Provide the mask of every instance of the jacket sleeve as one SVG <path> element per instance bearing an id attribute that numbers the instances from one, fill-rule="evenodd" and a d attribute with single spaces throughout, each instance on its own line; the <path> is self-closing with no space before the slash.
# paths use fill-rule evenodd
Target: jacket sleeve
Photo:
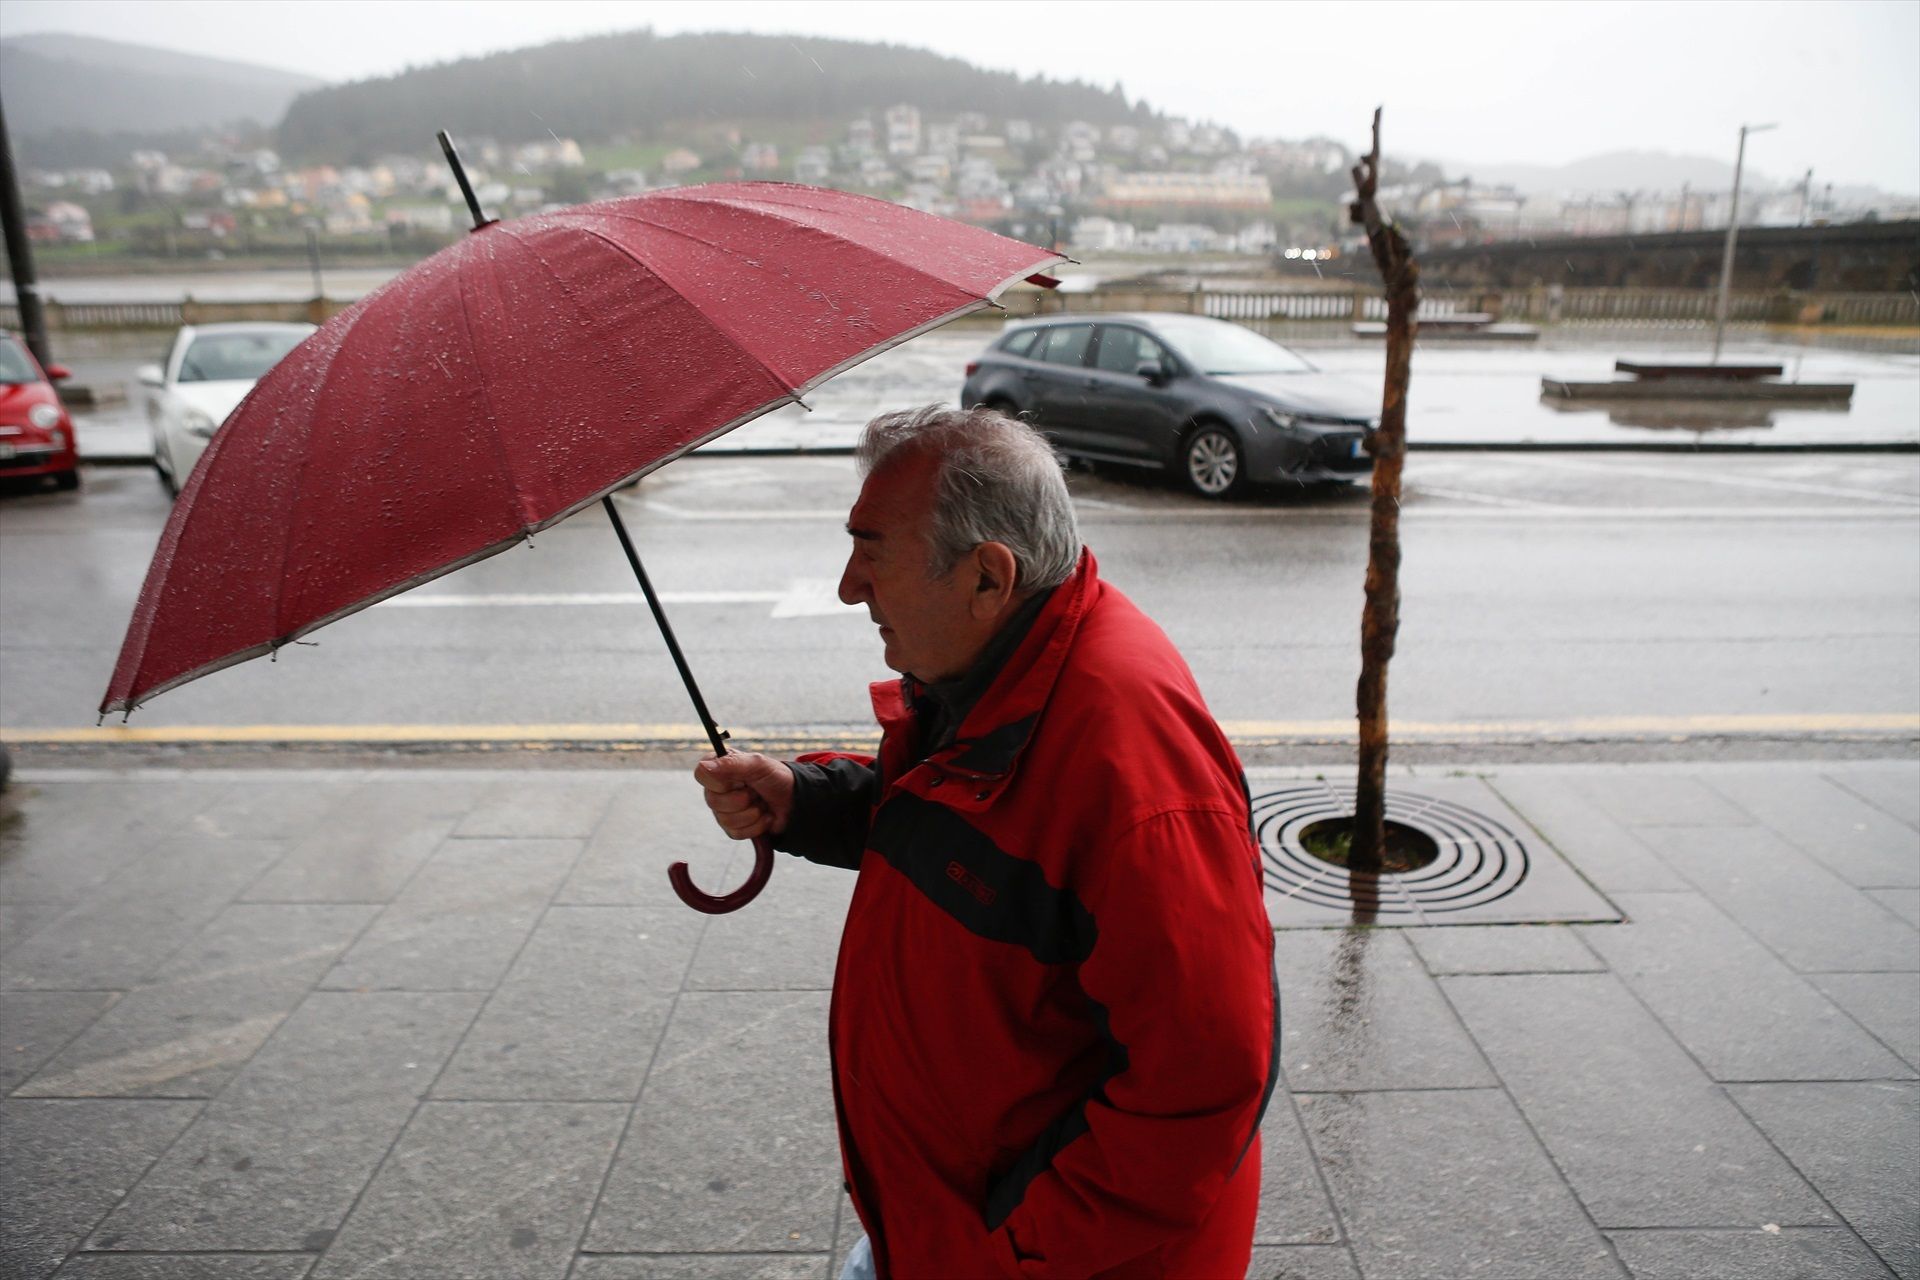
<path id="1" fill-rule="evenodd" d="M 1243 813 L 1209 809 L 1163 812 L 1134 827 L 1077 888 L 1095 921 L 1095 940 L 1078 973 L 1107 1049 L 1106 1068 L 1082 1106 L 1056 1122 L 1010 1173 L 990 1188 L 986 1213 L 994 1255 L 1009 1276 L 1037 1279 L 1099 1273 L 1189 1233 L 1205 1219 L 1253 1141 L 1277 1070 L 1277 999 L 1259 869 Z"/>
<path id="2" fill-rule="evenodd" d="M 873 808 L 879 793 L 879 771 L 870 758 L 843 754 L 814 753 L 789 762 L 795 783 L 793 812 L 784 831 L 772 839 L 774 848 L 825 865 L 857 870 L 861 862 Z"/>

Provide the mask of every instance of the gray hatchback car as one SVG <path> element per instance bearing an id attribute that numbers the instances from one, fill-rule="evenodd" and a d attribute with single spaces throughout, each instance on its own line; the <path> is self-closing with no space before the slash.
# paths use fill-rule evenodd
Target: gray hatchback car
<path id="1" fill-rule="evenodd" d="M 1377 426 L 1377 399 L 1318 370 L 1295 352 L 1240 326 L 1209 318 L 1173 313 L 1125 313 L 1095 316 L 1059 316 L 1013 324 L 968 366 L 960 398 L 966 406 L 985 405 L 1035 423 L 1067 457 L 1122 464 L 1168 473 L 1205 497 L 1228 497 L 1252 484 L 1351 480 L 1371 471 L 1364 441 Z"/>

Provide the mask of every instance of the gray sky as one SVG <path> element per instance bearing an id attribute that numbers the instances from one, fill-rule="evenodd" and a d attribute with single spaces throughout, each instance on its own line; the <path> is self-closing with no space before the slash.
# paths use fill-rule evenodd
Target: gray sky
<path id="1" fill-rule="evenodd" d="M 365 78 L 437 61 L 648 25 L 661 33 L 719 29 L 832 36 L 918 45 L 994 68 L 1114 83 L 1165 111 L 1226 124 L 1246 135 L 1331 136 L 1362 146 L 1373 105 L 1385 104 L 1387 150 L 1472 163 L 1559 163 L 1610 150 L 1654 150 L 1732 159 L 1739 123 L 1778 122 L 1780 129 L 1750 140 L 1748 161 L 1756 172 L 1786 181 L 1813 167 L 1817 180 L 1920 192 L 1920 0 L 1712 0 L 1568 2 L 1183 0 L 808 0 L 698 0 L 248 0 L 0 0 L 0 35 L 62 30 L 283 67 L 334 80 Z"/>

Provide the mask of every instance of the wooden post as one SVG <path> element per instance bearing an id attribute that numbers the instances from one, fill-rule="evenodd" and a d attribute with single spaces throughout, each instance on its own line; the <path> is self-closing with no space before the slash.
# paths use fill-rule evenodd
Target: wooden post
<path id="1" fill-rule="evenodd" d="M 1385 774 L 1388 756 L 1387 669 L 1394 650 L 1398 624 L 1399 504 L 1406 443 L 1406 404 L 1418 303 L 1418 269 L 1408 242 L 1398 227 L 1383 221 L 1375 200 L 1380 166 L 1380 109 L 1375 109 L 1371 151 L 1353 170 L 1357 198 L 1349 209 L 1353 223 L 1365 226 L 1374 259 L 1384 281 L 1387 304 L 1386 365 L 1380 426 L 1366 440 L 1373 461 L 1371 529 L 1362 623 L 1362 670 L 1357 689 L 1359 736 L 1357 793 L 1349 870 L 1361 876 L 1380 872 L 1385 848 L 1384 806 Z"/>

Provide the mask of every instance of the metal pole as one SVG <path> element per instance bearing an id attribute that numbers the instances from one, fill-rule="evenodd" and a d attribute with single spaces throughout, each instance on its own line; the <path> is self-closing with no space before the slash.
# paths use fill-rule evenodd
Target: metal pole
<path id="1" fill-rule="evenodd" d="M 460 189 L 471 212 L 475 231 L 494 221 L 486 218 L 447 131 L 441 129 L 436 135 L 444 155 L 453 171 Z"/>
<path id="2" fill-rule="evenodd" d="M 717 756 L 727 755 L 725 740 L 728 735 L 718 727 L 708 708 L 679 646 L 677 640 L 610 495 L 601 500 L 667 645 L 671 657 L 693 703 L 700 721 Z"/>
<path id="3" fill-rule="evenodd" d="M 313 284 L 313 295 L 317 303 L 324 299 L 324 288 L 316 227 L 309 223 L 306 227 L 306 241 Z"/>
<path id="4" fill-rule="evenodd" d="M 9 134 L 6 128 L 4 112 L 0 109 L 0 223 L 4 223 L 4 242 L 11 269 L 24 339 L 31 352 L 43 368 L 52 362 L 44 312 L 31 252 Z"/>
<path id="5" fill-rule="evenodd" d="M 1774 128 L 1772 124 L 1752 126 L 1742 124 L 1740 130 L 1727 235 L 1725 245 L 1717 306 L 1712 361 L 1717 364 L 1721 354 L 1725 325 L 1728 318 L 1730 303 L 1730 289 L 1734 266 L 1745 143 L 1748 134 Z"/>

